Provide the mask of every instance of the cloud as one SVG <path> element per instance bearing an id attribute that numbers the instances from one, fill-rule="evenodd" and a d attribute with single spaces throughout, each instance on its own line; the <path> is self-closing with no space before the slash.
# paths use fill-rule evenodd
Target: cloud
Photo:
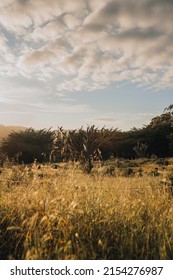
<path id="1" fill-rule="evenodd" d="M 47 22 L 52 20 L 64 13 L 79 13 L 82 15 L 84 10 L 86 6 L 84 1 L 77 1 L 79 2 L 68 0 L 43 0 L 45 1 L 39 0 L 14 0 L 8 1 L 10 0 L 6 1 L 2 1 L 1 6 L 2 11 L 0 21 L 3 26 L 10 31 L 18 32 L 18 35 L 22 35 L 23 32 L 24 34 L 25 28 L 30 28 L 33 24 L 36 27 L 43 25 Z"/>
<path id="2" fill-rule="evenodd" d="M 50 42 L 36 50 L 32 49 L 28 49 L 20 58 L 18 64 L 19 62 L 19 67 L 23 66 L 26 71 L 27 67 L 35 69 L 34 68 L 36 67 L 48 65 L 53 65 L 64 58 L 67 54 L 67 51 L 71 48 L 70 44 L 66 40 L 62 38 L 59 38 L 55 40 Z M 42 68 L 40 70 L 42 73 Z"/>
<path id="3" fill-rule="evenodd" d="M 1 49 L 0 54 L 0 61 L 3 61 L 3 63 L 8 63 L 12 62 L 11 63 L 15 61 L 15 58 L 13 54 L 11 53 L 10 48 L 8 44 L 8 40 L 5 36 L 4 34 L 0 34 L 0 51 Z"/>
<path id="4" fill-rule="evenodd" d="M 173 62 L 173 53 L 172 49 L 173 41 L 173 2 L 170 0 L 142 0 L 138 1 L 130 0 L 83 0 L 79 1 L 63 0 L 10 0 L 6 1 L 2 0 L 0 4 L 1 11 L 0 24 L 2 28 L 0 35 L 1 52 L 0 57 L 0 76 L 13 76 L 27 75 L 49 83 L 49 86 L 53 89 L 57 88 L 58 92 L 75 91 L 79 91 L 86 90 L 91 91 L 103 88 L 114 82 L 119 83 L 124 81 L 128 81 L 148 88 L 152 88 L 156 89 L 173 87 L 173 76 L 172 72 Z"/>
<path id="5" fill-rule="evenodd" d="M 67 119 L 67 128 L 70 126 L 76 127 L 74 123 L 72 126 L 71 119 L 72 115 L 75 116 L 81 116 L 86 114 L 90 114 L 94 111 L 89 106 L 83 102 L 79 102 L 77 105 L 72 99 L 64 98 L 55 95 L 50 88 L 48 84 L 43 85 L 42 81 L 38 81 L 36 78 L 12 77 L 8 77 L 6 78 L 0 78 L 0 87 L 1 91 L 0 98 L 0 110 L 2 119 L 4 124 L 17 124 L 27 126 L 41 127 L 48 127 L 52 126 L 52 124 L 56 125 L 56 119 L 58 124 L 63 119 Z M 80 119 L 79 117 L 76 118 Z"/>
<path id="6" fill-rule="evenodd" d="M 65 24 L 66 24 L 69 29 L 74 29 L 80 26 L 81 25 L 81 21 L 80 19 L 76 17 L 71 14 L 66 14 L 63 18 Z"/>
<path id="7" fill-rule="evenodd" d="M 48 106 L 43 106 L 43 107 L 39 109 L 40 108 L 35 109 L 36 112 L 51 113 L 51 114 L 56 113 L 64 113 L 69 114 L 73 113 L 78 114 L 83 114 L 92 112 L 92 111 L 88 106 L 84 104 L 72 105 L 62 103 L 58 103 L 58 104 L 47 107 Z"/>
<path id="8" fill-rule="evenodd" d="M 163 19 L 162 26 L 161 28 L 170 28 L 170 20 L 172 19 L 173 5 L 172 1 L 166 0 L 167 1 L 155 0 L 143 0 L 137 1 L 131 0 L 133 1 L 125 0 L 113 0 L 109 1 L 105 1 L 105 5 L 99 6 L 93 12 L 89 14 L 84 23 L 91 24 L 96 23 L 103 26 L 108 25 L 114 25 L 121 28 L 132 28 L 137 26 L 143 28 L 154 26 L 160 26 L 161 19 Z"/>
<path id="9" fill-rule="evenodd" d="M 51 40 L 55 40 L 56 38 L 61 37 L 62 33 L 66 31 L 66 27 L 62 21 L 63 20 L 57 19 L 49 22 L 45 25 L 42 27 L 36 27 L 33 31 L 28 34 L 26 34 L 25 40 L 31 42 L 38 42 L 40 41 L 47 42 Z"/>
<path id="10" fill-rule="evenodd" d="M 96 121 L 106 122 L 110 123 L 111 121 L 111 123 L 117 121 L 115 119 L 111 118 L 98 118 L 100 119 L 96 119 Z"/>
<path id="11" fill-rule="evenodd" d="M 141 127 L 141 122 L 143 125 L 149 123 L 153 117 L 157 115 L 157 114 L 144 112 L 142 113 L 108 113 L 103 116 L 97 118 L 93 120 L 93 119 L 86 120 L 88 121 L 86 122 L 92 125 L 94 121 L 94 123 L 96 126 L 101 127 L 105 126 L 108 127 L 115 127 L 120 128 L 121 126 L 121 129 L 127 130 L 127 126 L 130 130 L 131 129 L 134 127 Z"/>

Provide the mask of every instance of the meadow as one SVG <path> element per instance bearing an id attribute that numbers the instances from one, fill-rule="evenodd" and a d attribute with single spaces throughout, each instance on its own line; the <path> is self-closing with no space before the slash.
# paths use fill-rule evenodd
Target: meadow
<path id="1" fill-rule="evenodd" d="M 103 163 L 97 163 L 90 174 L 84 174 L 76 163 L 61 163 L 57 165 L 46 164 L 42 165 L 35 164 L 31 165 L 14 165 L 8 162 L 0 169 L 0 259 L 10 259 L 37 260 L 42 259 L 49 260 L 70 259 L 74 260 L 91 259 L 95 260 L 126 259 L 173 259 L 173 197 L 172 193 L 173 177 L 173 159 L 159 159 L 119 160 L 113 159 Z"/>

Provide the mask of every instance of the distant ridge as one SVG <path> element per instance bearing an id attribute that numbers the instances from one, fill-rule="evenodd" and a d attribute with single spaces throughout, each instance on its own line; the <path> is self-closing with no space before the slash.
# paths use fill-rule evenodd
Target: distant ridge
<path id="1" fill-rule="evenodd" d="M 20 131 L 27 129 L 26 127 L 20 126 L 7 126 L 0 124 L 0 141 L 4 138 L 5 138 L 13 131 L 17 132 Z"/>

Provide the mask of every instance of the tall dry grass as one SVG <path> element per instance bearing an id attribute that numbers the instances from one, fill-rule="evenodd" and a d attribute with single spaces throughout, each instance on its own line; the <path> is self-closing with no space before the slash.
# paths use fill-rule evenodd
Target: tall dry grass
<path id="1" fill-rule="evenodd" d="M 20 166 L 7 167 L 1 169 L 0 180 L 0 259 L 173 259 L 173 198 L 159 186 L 159 178 L 145 174 L 141 177 L 129 177 L 101 175 L 97 172 L 90 175 L 85 175 L 73 168 L 64 168 L 54 169 L 44 165 L 39 171 L 36 167 L 28 168 Z"/>

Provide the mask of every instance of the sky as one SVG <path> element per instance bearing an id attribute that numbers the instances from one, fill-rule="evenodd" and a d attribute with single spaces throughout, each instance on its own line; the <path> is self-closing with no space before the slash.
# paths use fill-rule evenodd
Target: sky
<path id="1" fill-rule="evenodd" d="M 133 127 L 140 128 L 149 123 L 152 118 L 162 113 L 165 107 L 173 103 L 173 0 L 77 0 L 0 0 L 0 124 L 7 125 L 20 125 L 38 129 L 62 126 L 66 129 L 72 129 L 93 124 L 97 127 L 118 128 L 122 131 L 132 129 Z"/>

